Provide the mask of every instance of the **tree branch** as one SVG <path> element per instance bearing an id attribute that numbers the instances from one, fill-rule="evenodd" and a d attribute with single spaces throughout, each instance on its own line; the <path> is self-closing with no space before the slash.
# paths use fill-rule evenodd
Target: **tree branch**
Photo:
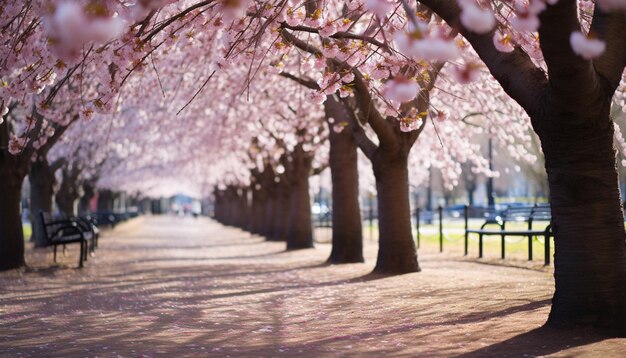
<path id="1" fill-rule="evenodd" d="M 54 173 L 63 166 L 64 166 L 66 161 L 65 158 L 59 158 L 57 159 L 49 165 L 49 168 L 52 173 Z"/>
<path id="2" fill-rule="evenodd" d="M 548 69 L 550 88 L 557 99 L 568 106 L 572 111 L 579 112 L 587 107 L 598 98 L 597 85 L 598 87 L 597 77 L 592 62 L 581 57 L 574 53 L 570 44 L 570 34 L 575 31 L 581 31 L 576 0 L 560 0 L 554 5 L 549 5 L 540 15 L 541 25 L 539 29 L 540 46 Z"/>
<path id="3" fill-rule="evenodd" d="M 320 174 L 326 169 L 330 166 L 328 165 L 330 164 L 326 163 L 318 167 L 312 169 L 311 176 L 319 175 Z"/>
<path id="4" fill-rule="evenodd" d="M 329 36 L 330 38 L 337 39 L 350 39 L 363 41 L 379 47 L 384 49 L 389 52 L 389 48 L 386 44 L 375 39 L 374 37 L 365 35 L 360 35 L 348 32 L 337 32 L 334 34 Z M 284 28 L 292 30 L 297 31 L 319 34 L 319 30 L 311 27 L 300 25 L 295 26 L 291 26 L 286 23 L 282 23 L 281 26 Z"/>
<path id="5" fill-rule="evenodd" d="M 336 99 L 335 96 L 327 96 L 327 102 L 337 105 L 341 105 L 346 114 L 347 120 L 355 142 L 359 148 L 369 160 L 373 160 L 374 154 L 378 148 L 378 147 L 367 135 L 357 119 L 351 105 L 347 101 L 347 99 Z"/>
<path id="6" fill-rule="evenodd" d="M 299 39 L 288 31 L 284 29 L 280 31 L 281 37 L 293 45 L 302 50 L 317 56 L 323 56 L 322 52 L 314 46 L 311 45 Z"/>
<path id="7" fill-rule="evenodd" d="M 389 145 L 393 145 L 396 139 L 392 128 L 377 110 L 362 73 L 357 68 L 346 68 L 345 64 L 340 63 L 337 61 L 330 60 L 341 69 L 350 69 L 354 74 L 354 82 L 356 91 L 355 95 L 364 119 L 372 128 L 378 137 L 381 143 L 385 142 Z M 288 42 L 300 49 L 315 55 L 322 56 L 321 51 L 309 44 L 302 41 L 288 31 L 284 29 L 281 32 L 281 36 Z"/>
<path id="8" fill-rule="evenodd" d="M 320 88 L 318 84 L 314 81 L 310 79 L 304 79 L 284 71 L 279 74 L 279 75 L 286 78 L 290 79 L 310 89 L 315 90 L 320 90 Z"/>
<path id="9" fill-rule="evenodd" d="M 177 20 L 184 17 L 189 13 L 198 8 L 212 4 L 216 0 L 206 0 L 199 3 L 193 5 L 181 12 L 171 17 L 165 21 L 155 28 L 142 39 L 142 43 L 147 43 L 151 39 L 157 34 L 171 24 Z"/>
<path id="10" fill-rule="evenodd" d="M 376 107 L 373 99 L 366 84 L 365 80 L 361 72 L 356 68 L 351 71 L 354 73 L 355 95 L 361 114 L 372 128 L 378 137 L 381 143 L 390 144 L 394 143 L 396 140 L 392 127 L 388 124 L 386 119 L 379 112 Z"/>
<path id="11" fill-rule="evenodd" d="M 626 16 L 622 13 L 606 13 L 599 6 L 595 6 L 593 20 L 591 27 L 591 32 L 605 41 L 607 46 L 606 51 L 598 58 L 593 61 L 594 66 L 598 74 L 608 82 L 610 93 L 613 93 L 619 84 L 626 65 L 626 36 L 623 34 L 626 29 Z"/>
<path id="12" fill-rule="evenodd" d="M 504 53 L 497 50 L 493 43 L 494 30 L 484 35 L 476 34 L 462 27 L 459 17 L 461 11 L 456 1 L 450 0 L 421 0 L 420 2 L 431 9 L 452 27 L 461 29 L 460 33 L 468 40 L 481 59 L 508 95 L 518 102 L 529 114 L 540 110 L 539 100 L 542 96 L 547 84 L 547 79 L 544 72 L 533 64 L 530 58 L 519 46 L 509 53 Z"/>
<path id="13" fill-rule="evenodd" d="M 54 133 L 38 151 L 40 153 L 45 156 L 47 153 L 56 143 L 67 129 L 80 117 L 78 115 L 74 115 L 68 124 L 64 126 L 60 126 L 56 127 Z"/>

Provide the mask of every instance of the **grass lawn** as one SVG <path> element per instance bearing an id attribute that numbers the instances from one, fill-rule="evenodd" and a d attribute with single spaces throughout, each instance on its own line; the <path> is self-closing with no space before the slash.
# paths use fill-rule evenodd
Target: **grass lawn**
<path id="1" fill-rule="evenodd" d="M 444 223 L 443 230 L 443 252 L 464 254 L 464 234 L 465 232 L 463 223 Z M 528 238 L 519 236 L 509 236 L 505 238 L 505 257 L 525 260 L 528 259 Z M 440 243 L 439 227 L 437 223 L 431 225 L 422 225 L 420 228 L 420 248 L 424 248 L 430 250 L 434 249 L 438 251 Z M 501 236 L 483 236 L 483 257 L 488 258 L 499 258 L 501 254 Z M 533 261 L 543 261 L 545 256 L 544 237 L 533 237 L 532 247 L 533 257 Z M 468 242 L 468 256 L 473 257 L 478 257 L 479 249 L 479 239 L 477 234 L 470 234 Z M 527 229 L 527 223 L 507 223 L 507 229 Z M 548 223 L 538 223 L 532 227 L 541 229 L 545 228 Z M 482 222 L 478 225 L 469 225 L 470 228 L 480 228 Z M 552 256 L 554 252 L 554 245 L 552 241 L 550 251 Z"/>
<path id="2" fill-rule="evenodd" d="M 444 220 L 443 229 L 443 252 L 464 256 L 464 221 L 460 220 Z M 439 230 L 439 222 L 435 220 L 429 225 L 422 223 L 420 227 L 420 250 L 433 251 L 438 251 L 440 239 Z M 505 237 L 505 257 L 521 260 L 528 260 L 528 238 L 518 236 Z M 493 259 L 500 258 L 501 250 L 501 236 L 483 236 L 483 257 Z M 544 237 L 534 237 L 532 245 L 533 261 L 544 262 Z M 378 225 L 375 220 L 371 226 L 368 220 L 363 223 L 364 236 L 364 240 L 378 240 Z M 479 240 L 477 234 L 470 234 L 468 245 L 468 256 L 477 258 L 479 250 Z M 332 234 L 330 228 L 317 228 L 316 233 L 316 241 L 329 242 Z M 527 223 L 519 223 L 511 222 L 506 224 L 507 229 L 527 229 Z M 481 219 L 472 219 L 469 223 L 469 229 L 479 228 L 485 221 Z M 542 229 L 547 226 L 548 222 L 537 222 L 533 224 L 533 228 Z M 554 244 L 552 240 L 550 249 L 552 257 L 554 251 Z M 413 234 L 415 239 L 417 235 L 414 227 Z M 497 225 L 491 227 L 497 230 Z"/>
<path id="3" fill-rule="evenodd" d="M 23 223 L 23 230 L 24 240 L 29 240 L 32 234 L 32 228 L 30 223 Z"/>

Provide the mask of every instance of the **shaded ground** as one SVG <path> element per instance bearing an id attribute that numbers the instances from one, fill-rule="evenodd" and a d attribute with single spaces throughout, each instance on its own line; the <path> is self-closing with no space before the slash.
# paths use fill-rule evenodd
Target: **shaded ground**
<path id="1" fill-rule="evenodd" d="M 232 356 L 468 356 L 530 356 L 554 354 L 558 356 L 623 356 L 626 351 L 626 339 L 605 339 L 586 332 L 555 333 L 539 329 L 548 314 L 553 282 L 550 272 L 472 262 L 450 255 L 420 251 L 421 273 L 390 277 L 373 277 L 369 275 L 375 260 L 375 245 L 367 240 L 366 264 L 334 266 L 323 265 L 331 246 L 321 244 L 315 249 L 284 253 L 282 243 L 268 242 L 238 230 L 224 227 L 206 219 L 183 219 L 168 217 L 144 217 L 123 224 L 103 237 L 96 257 L 91 258 L 83 270 L 76 270 L 76 247 L 71 247 L 61 265 L 53 266 L 50 250 L 29 250 L 28 259 L 31 269 L 0 273 L 0 356 L 66 357 L 83 356 L 127 357 Z"/>

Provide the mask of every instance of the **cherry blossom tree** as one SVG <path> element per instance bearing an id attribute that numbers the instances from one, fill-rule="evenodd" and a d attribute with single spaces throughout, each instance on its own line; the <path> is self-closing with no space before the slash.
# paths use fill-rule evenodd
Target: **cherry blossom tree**
<path id="1" fill-rule="evenodd" d="M 562 0 L 476 1 L 472 0 L 366 1 L 143 1 L 137 3 L 94 1 L 52 1 L 47 6 L 31 1 L 7 6 L 2 15 L 2 92 L 3 121 L 0 125 L 0 177 L 5 183 L 3 197 L 10 198 L 0 211 L 3 254 L 1 269 L 22 264 L 23 243 L 19 243 L 19 189 L 47 121 L 62 122 L 67 108 L 51 103 L 63 87 L 77 77 L 81 96 L 79 118 L 114 111 L 122 97 L 130 109 L 115 124 L 131 133 L 148 133 L 158 122 L 167 130 L 166 134 L 140 136 L 119 153 L 141 153 L 156 143 L 162 148 L 100 179 L 103 186 L 146 185 L 137 179 L 157 172 L 181 153 L 230 149 L 237 154 L 221 158 L 242 158 L 250 164 L 245 170 L 223 167 L 231 181 L 214 176 L 201 182 L 232 188 L 251 185 L 250 174 L 260 182 L 299 178 L 290 197 L 291 204 L 304 208 L 304 187 L 314 162 L 306 148 L 321 126 L 301 122 L 320 119 L 313 106 L 302 105 L 302 91 L 281 92 L 271 72 L 307 86 L 310 104 L 325 104 L 327 122 L 354 142 L 372 163 L 378 195 L 380 226 L 380 247 L 376 272 L 401 273 L 420 270 L 411 234 L 408 193 L 410 153 L 420 167 L 441 167 L 446 186 L 454 186 L 459 180 L 462 162 L 472 161 L 474 169 L 492 176 L 475 146 L 463 145 L 463 117 L 480 112 L 488 120 L 488 135 L 501 141 L 513 156 L 532 158 L 524 148 L 528 116 L 541 141 L 550 188 L 556 249 L 555 262 L 556 295 L 548 322 L 552 326 L 590 325 L 623 334 L 626 309 L 626 242 L 615 164 L 614 127 L 609 115 L 612 101 L 624 106 L 624 73 L 626 50 L 623 37 L 625 4 L 623 0 L 584 1 Z M 207 175 L 189 154 L 179 172 Z M 239 125 L 256 117 L 270 139 L 253 141 L 256 125 Z M 264 149 L 254 159 L 249 156 L 251 147 Z M 254 98 L 245 111 L 240 97 Z M 147 90 L 151 109 L 142 109 Z M 83 88 L 83 82 L 90 73 L 95 79 Z M 243 204 L 244 190 L 238 189 L 235 194 Z M 285 122 L 277 119 L 291 115 L 284 106 L 296 116 Z M 288 166 L 295 163 L 302 170 L 294 172 Z M 210 115 L 209 125 L 198 119 Z M 153 122 L 133 119 L 152 117 Z M 513 105 L 503 91 L 520 106 Z"/>
<path id="2" fill-rule="evenodd" d="M 626 248 L 623 218 L 616 173 L 613 124 L 609 116 L 611 101 L 623 77 L 626 60 L 626 46 L 620 33 L 624 28 L 624 2 L 601 2 L 595 7 L 593 3 L 572 1 L 516 3 L 514 7 L 483 4 L 481 8 L 496 17 L 495 27 L 484 32 L 465 19 L 468 7 L 466 2 L 421 1 L 449 24 L 458 28 L 505 91 L 524 108 L 541 140 L 550 188 L 552 213 L 556 247 L 555 262 L 556 290 L 548 323 L 552 326 L 590 324 L 614 333 L 624 332 L 623 324 L 626 313 Z M 503 48 L 506 39 L 513 40 L 509 47 Z M 587 31 L 597 38 L 588 39 Z"/>

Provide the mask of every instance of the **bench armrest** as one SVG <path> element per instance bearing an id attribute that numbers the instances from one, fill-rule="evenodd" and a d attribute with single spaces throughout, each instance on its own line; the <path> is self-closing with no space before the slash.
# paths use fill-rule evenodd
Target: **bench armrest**
<path id="1" fill-rule="evenodd" d="M 85 218 L 77 217 L 73 217 L 71 220 L 76 222 L 83 230 L 92 232 L 93 233 L 95 232 L 94 227 L 92 223 L 86 219 Z"/>
<path id="2" fill-rule="evenodd" d="M 54 220 L 45 221 L 44 224 L 44 225 L 48 226 L 57 225 L 63 225 L 74 226 L 76 225 L 75 222 L 69 219 L 56 219 Z"/>
<path id="3" fill-rule="evenodd" d="M 68 234 L 76 234 L 80 236 L 83 240 L 85 239 L 83 233 L 77 226 L 73 225 L 65 225 L 60 227 L 59 227 L 50 238 L 50 241 L 53 242 L 57 239 L 62 237 Z"/>

